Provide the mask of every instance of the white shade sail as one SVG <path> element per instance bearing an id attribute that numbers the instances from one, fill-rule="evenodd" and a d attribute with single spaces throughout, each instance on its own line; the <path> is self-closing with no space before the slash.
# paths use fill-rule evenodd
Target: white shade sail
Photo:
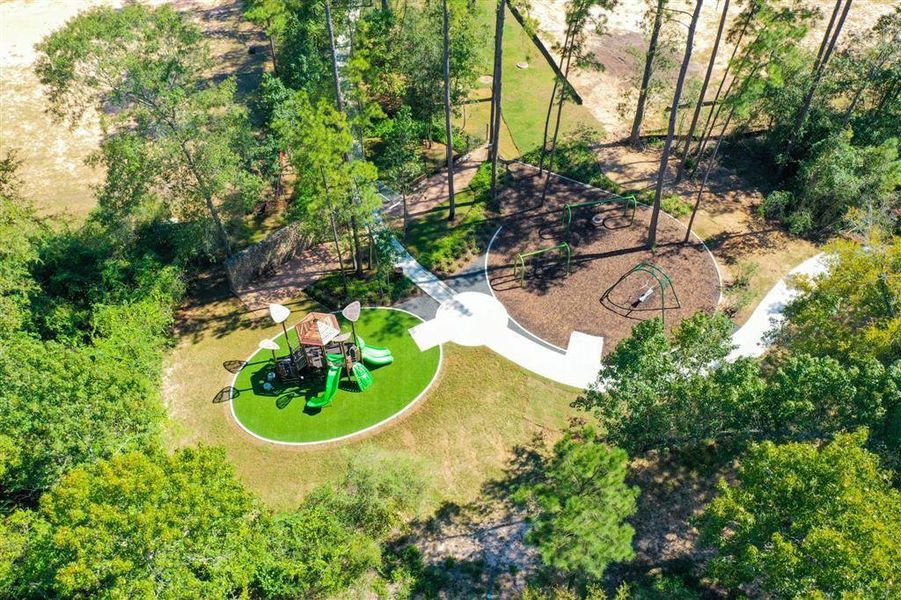
<path id="1" fill-rule="evenodd" d="M 258 347 L 261 349 L 276 351 L 280 349 L 279 345 L 275 342 L 269 339 L 265 339 L 259 342 Z"/>
<path id="2" fill-rule="evenodd" d="M 283 305 L 279 304 L 270 304 L 269 309 L 272 320 L 276 323 L 281 323 L 288 319 L 291 311 Z"/>
<path id="3" fill-rule="evenodd" d="M 345 307 L 342 311 L 342 315 L 347 319 L 352 322 L 356 322 L 359 318 L 361 313 L 361 304 L 359 301 L 355 301 Z"/>

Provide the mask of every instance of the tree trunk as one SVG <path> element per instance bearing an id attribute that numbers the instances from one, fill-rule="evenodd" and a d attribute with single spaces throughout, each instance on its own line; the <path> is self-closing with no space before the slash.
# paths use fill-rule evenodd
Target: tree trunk
<path id="1" fill-rule="evenodd" d="M 326 23 L 329 40 L 334 90 L 335 88 L 336 107 L 339 112 L 344 112 L 344 103 L 340 84 L 337 61 L 333 29 L 333 25 L 330 6 L 330 0 L 326 0 L 324 4 L 325 8 Z"/>
<path id="2" fill-rule="evenodd" d="M 880 54 L 878 59 L 867 72 L 867 74 L 857 89 L 843 116 L 841 129 L 845 129 L 848 125 L 857 106 L 863 94 L 867 87 L 868 83 L 872 81 L 876 74 L 886 63 L 892 56 L 891 50 Z M 881 110 L 882 105 L 881 103 L 877 110 Z"/>
<path id="3" fill-rule="evenodd" d="M 214 221 L 221 244 L 226 254 L 226 258 L 232 257 L 232 251 L 227 232 L 223 224 L 220 216 L 215 206 L 212 196 L 205 194 L 205 200 L 209 211 Z"/>
<path id="4" fill-rule="evenodd" d="M 702 6 L 703 0 L 696 0 L 695 9 L 689 27 L 686 42 L 686 48 L 676 84 L 669 120 L 668 131 L 661 158 L 655 191 L 655 196 L 650 225 L 648 232 L 648 248 L 653 248 L 656 244 L 657 225 L 659 217 L 662 195 L 662 191 L 672 145 L 679 104 L 683 87 L 693 48 L 693 41 L 697 23 Z"/>
<path id="5" fill-rule="evenodd" d="M 821 61 L 829 39 L 838 14 L 842 4 L 842 0 L 836 0 L 836 2 L 829 22 L 823 36 L 815 61 L 813 69 L 815 71 L 817 70 Z"/>
<path id="6" fill-rule="evenodd" d="M 493 77 L 493 106 L 497 105 L 492 111 L 492 130 L 495 132 L 493 142 L 490 147 L 491 159 L 491 196 L 493 207 L 499 208 L 497 196 L 497 165 L 499 152 L 500 130 L 502 119 L 502 109 L 501 105 L 502 95 L 502 66 L 503 52 L 502 43 L 496 43 L 495 50 L 495 69 Z M 498 0 L 496 24 L 496 40 L 502 40 L 503 36 L 505 12 L 505 0 Z"/>
<path id="7" fill-rule="evenodd" d="M 273 68 L 273 73 L 278 77 L 278 67 L 274 41 L 272 34 L 267 34 L 267 37 L 271 55 L 271 60 Z M 271 26 L 267 21 L 267 31 Z"/>
<path id="8" fill-rule="evenodd" d="M 755 5 L 755 10 L 749 16 L 743 25 L 735 44 L 734 48 L 720 81 L 705 122 L 701 132 L 701 138 L 698 143 L 694 155 L 699 162 L 706 144 L 706 140 L 712 132 L 715 125 L 714 113 L 718 115 L 720 107 L 719 101 L 724 87 L 727 80 L 737 54 L 741 47 L 741 43 L 753 17 L 756 12 L 756 7 L 760 5 Z M 748 55 L 747 49 L 739 62 L 739 73 L 743 67 Z"/>
<path id="9" fill-rule="evenodd" d="M 354 260 L 355 274 L 358 276 L 362 275 L 363 271 L 362 249 L 359 237 L 358 225 L 355 217 L 352 217 L 350 221 L 352 236 L 352 240 L 354 248 Z"/>
<path id="10" fill-rule="evenodd" d="M 895 79 L 886 86 L 886 90 L 881 97 L 880 100 L 875 109 L 876 114 L 882 112 L 889 100 L 893 99 L 898 92 L 898 88 L 901 83 L 901 79 Z"/>
<path id="11" fill-rule="evenodd" d="M 662 26 L 664 15 L 664 10 L 668 0 L 657 0 L 657 4 L 655 16 L 645 62 L 635 115 L 629 138 L 629 144 L 635 147 L 640 147 L 640 132 L 645 110 L 650 82 L 653 72 L 653 63 L 657 53 L 659 34 Z"/>
<path id="12" fill-rule="evenodd" d="M 712 74 L 727 16 L 730 0 L 725 0 L 719 24 L 717 33 L 712 51 L 693 116 L 687 133 L 685 137 L 685 143 L 681 158 L 677 167 L 676 182 L 678 185 L 684 175 L 689 151 L 692 146 L 692 140 L 699 117 L 704 101 L 708 85 Z M 713 107 L 710 108 L 712 113 Z"/>
<path id="13" fill-rule="evenodd" d="M 330 49 L 336 107 L 338 111 L 344 113 L 344 102 L 341 89 L 338 69 L 333 26 L 330 5 L 330 0 L 326 0 L 324 5 L 325 9 L 326 22 Z M 351 216 L 350 223 L 352 232 L 355 274 L 362 275 L 362 258 L 356 216 Z M 349 162 L 351 158 L 348 152 L 345 156 L 345 161 Z"/>
<path id="14" fill-rule="evenodd" d="M 836 43 L 841 33 L 845 21 L 853 0 L 847 0 L 827 46 L 821 57 L 815 66 L 812 81 L 802 103 L 783 154 L 785 158 L 779 174 L 784 174 L 785 168 L 791 158 L 792 151 L 803 131 L 812 102 L 814 96 L 827 67 Z"/>
<path id="15" fill-rule="evenodd" d="M 545 122 L 543 135 L 543 139 L 539 161 L 539 175 L 543 174 L 547 150 L 547 143 L 551 117 L 556 99 L 558 88 L 561 82 L 559 77 L 555 77 L 551 95 L 550 96 Z M 559 62 L 558 70 L 562 71 L 564 68 L 564 59 L 567 48 L 570 42 L 571 24 L 566 32 Z"/>
<path id="16" fill-rule="evenodd" d="M 320 168 L 320 170 L 326 194 L 326 203 L 331 225 L 335 247 L 339 264 L 339 268 L 341 273 L 345 299 L 348 297 L 348 289 L 342 254 L 336 221 L 328 190 L 328 181 L 324 169 Z"/>
<path id="17" fill-rule="evenodd" d="M 499 49 L 502 45 L 501 31 L 498 22 L 500 17 L 496 15 L 496 21 L 494 45 L 493 65 L 492 74 L 492 92 L 490 108 L 490 113 L 488 125 L 489 130 L 488 143 L 491 147 L 495 142 L 496 133 L 494 129 L 495 123 L 495 112 L 497 103 L 496 92 L 499 67 L 499 57 L 500 53 Z M 502 3 L 505 0 L 497 0 Z"/>
<path id="18" fill-rule="evenodd" d="M 687 228 L 686 234 L 683 242 L 688 244 L 692 230 L 693 225 L 701 200 L 702 196 L 707 184 L 709 176 L 715 163 L 716 157 L 723 141 L 727 129 L 735 112 L 734 107 L 730 112 L 723 127 L 717 143 L 709 160 L 704 177 L 698 191 L 689 222 Z"/>
<path id="19" fill-rule="evenodd" d="M 562 110 L 566 95 L 566 88 L 562 87 L 558 104 L 554 131 L 552 139 L 550 153 L 548 158 L 547 171 L 542 192 L 541 203 L 544 204 L 549 186 L 550 178 L 557 147 L 557 142 L 562 114 Z M 564 79 L 568 78 L 572 55 L 574 51 L 573 47 L 575 34 L 571 36 L 569 49 L 566 55 L 566 64 L 564 72 Z"/>
<path id="20" fill-rule="evenodd" d="M 446 152 L 449 202 L 448 221 L 454 221 L 455 215 L 454 168 L 453 145 L 453 134 L 451 116 L 450 75 L 449 32 L 449 16 L 448 0 L 443 0 L 443 20 L 444 66 L 444 102 L 446 135 L 447 137 Z"/>
<path id="21" fill-rule="evenodd" d="M 405 241 L 407 237 L 408 221 L 408 206 L 407 201 L 406 186 L 403 186 L 401 193 L 402 197 L 403 215 L 403 237 Z"/>

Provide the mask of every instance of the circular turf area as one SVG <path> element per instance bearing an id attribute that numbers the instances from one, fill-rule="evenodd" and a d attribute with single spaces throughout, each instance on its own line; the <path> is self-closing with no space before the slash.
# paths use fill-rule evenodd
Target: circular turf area
<path id="1" fill-rule="evenodd" d="M 666 327 L 670 328 L 698 311 L 713 311 L 718 304 L 720 293 L 719 273 L 713 256 L 698 238 L 683 243 L 686 229 L 680 222 L 664 213 L 660 214 L 656 249 L 649 250 L 646 243 L 651 213 L 650 207 L 638 205 L 634 215 L 621 203 L 601 204 L 574 209 L 569 227 L 564 224 L 564 206 L 609 199 L 608 193 L 552 176 L 546 201 L 540 202 L 544 179 L 529 165 L 513 164 L 511 170 L 512 180 L 500 197 L 505 210 L 502 227 L 492 242 L 486 267 L 489 284 L 512 318 L 529 332 L 561 348 L 567 348 L 571 332 L 578 331 L 604 337 L 604 354 L 611 352 L 639 321 L 663 315 Z M 527 267 L 524 279 L 514 268 L 519 254 L 560 245 L 565 242 L 571 246 L 571 257 L 568 273 L 563 249 L 526 257 Z M 629 274 L 638 264 L 651 265 L 669 277 L 673 287 L 661 290 L 651 273 L 642 270 Z M 640 300 L 650 287 L 653 291 Z"/>
<path id="2" fill-rule="evenodd" d="M 270 351 L 265 350 L 255 353 L 236 376 L 234 385 L 236 389 L 231 402 L 233 415 L 242 428 L 259 438 L 273 442 L 298 444 L 323 442 L 349 436 L 373 427 L 395 416 L 416 401 L 431 384 L 439 368 L 442 353 L 438 346 L 421 353 L 407 330 L 423 321 L 417 317 L 404 311 L 384 308 L 363 309 L 356 327 L 357 334 L 370 346 L 388 347 L 394 356 L 394 363 L 384 366 L 367 365 L 375 382 L 364 392 L 360 392 L 355 382 L 345 376 L 341 379 L 338 392 L 330 404 L 318 410 L 305 407 L 306 399 L 323 392 L 324 382 L 302 385 L 276 385 L 273 390 L 266 391 L 263 385 L 273 368 Z M 283 349 L 276 354 L 285 357 L 288 353 L 283 333 L 273 339 Z M 288 328 L 292 348 L 297 348 L 297 339 L 293 328 Z M 351 326 L 338 315 L 343 331 L 349 331 Z"/>

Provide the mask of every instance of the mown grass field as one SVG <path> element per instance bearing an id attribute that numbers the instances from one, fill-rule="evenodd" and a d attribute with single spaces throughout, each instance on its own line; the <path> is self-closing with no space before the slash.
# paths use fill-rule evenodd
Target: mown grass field
<path id="1" fill-rule="evenodd" d="M 281 329 L 273 324 L 265 311 L 247 311 L 236 299 L 224 296 L 190 303 L 180 316 L 178 346 L 168 355 L 163 392 L 170 416 L 164 437 L 168 448 L 197 444 L 224 446 L 243 481 L 267 503 L 277 508 L 296 506 L 313 486 L 341 477 L 348 461 L 375 453 L 397 453 L 414 457 L 434 477 L 434 505 L 442 501 L 468 502 L 476 498 L 485 482 L 501 476 L 516 444 L 524 444 L 541 432 L 553 439 L 576 412 L 570 405 L 579 391 L 536 377 L 486 349 L 447 345 L 437 382 L 415 408 L 398 420 L 364 438 L 328 445 L 303 448 L 279 446 L 262 442 L 246 434 L 234 423 L 228 405 L 212 403 L 217 391 L 231 382 L 233 376 L 222 367 L 224 360 L 242 360 L 252 353 L 259 340 L 276 335 Z M 317 307 L 304 297 L 289 304 L 296 315 Z"/>
<path id="2" fill-rule="evenodd" d="M 553 70 L 508 9 L 505 16 L 502 93 L 502 114 L 504 121 L 500 151 L 504 158 L 515 158 L 541 145 L 547 108 L 554 82 Z M 490 116 L 490 82 L 480 82 L 472 94 L 473 100 L 483 100 L 468 104 L 457 117 L 457 126 L 464 126 L 463 110 L 465 110 L 465 130 L 473 135 L 485 137 Z M 493 0 L 476 0 L 478 20 L 486 32 L 480 53 L 485 75 L 491 76 L 494 46 L 495 6 Z M 561 138 L 582 128 L 601 132 L 602 126 L 585 107 L 567 101 L 564 107 L 561 122 Z M 527 64 L 527 68 L 518 68 L 518 64 Z"/>

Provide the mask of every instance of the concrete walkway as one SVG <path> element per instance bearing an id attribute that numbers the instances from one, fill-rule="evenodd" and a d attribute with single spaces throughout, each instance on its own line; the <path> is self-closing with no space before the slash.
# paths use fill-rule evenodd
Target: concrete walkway
<path id="1" fill-rule="evenodd" d="M 410 329 L 410 334 L 422 351 L 449 341 L 466 346 L 486 346 L 516 364 L 543 377 L 578 388 L 583 388 L 594 382 L 600 369 L 603 344 L 602 338 L 574 332 L 566 353 L 561 353 L 550 349 L 508 327 L 509 318 L 506 310 L 498 300 L 490 295 L 478 292 L 463 292 L 442 303 L 439 307 L 435 318 Z"/>
<path id="2" fill-rule="evenodd" d="M 401 268 L 403 272 L 414 284 L 439 303 L 451 300 L 455 295 L 453 290 L 432 273 L 420 264 L 394 236 L 390 241 L 398 256 L 395 262 L 395 266 Z"/>
<path id="3" fill-rule="evenodd" d="M 808 259 L 795 267 L 771 289 L 755 309 L 746 323 L 733 334 L 732 340 L 735 348 L 727 359 L 732 360 L 742 356 L 756 357 L 762 355 L 767 349 L 766 333 L 784 320 L 784 310 L 787 304 L 797 296 L 798 292 L 789 288 L 787 280 L 796 275 L 804 275 L 815 277 L 826 272 L 828 265 L 827 254 L 821 253 Z"/>

